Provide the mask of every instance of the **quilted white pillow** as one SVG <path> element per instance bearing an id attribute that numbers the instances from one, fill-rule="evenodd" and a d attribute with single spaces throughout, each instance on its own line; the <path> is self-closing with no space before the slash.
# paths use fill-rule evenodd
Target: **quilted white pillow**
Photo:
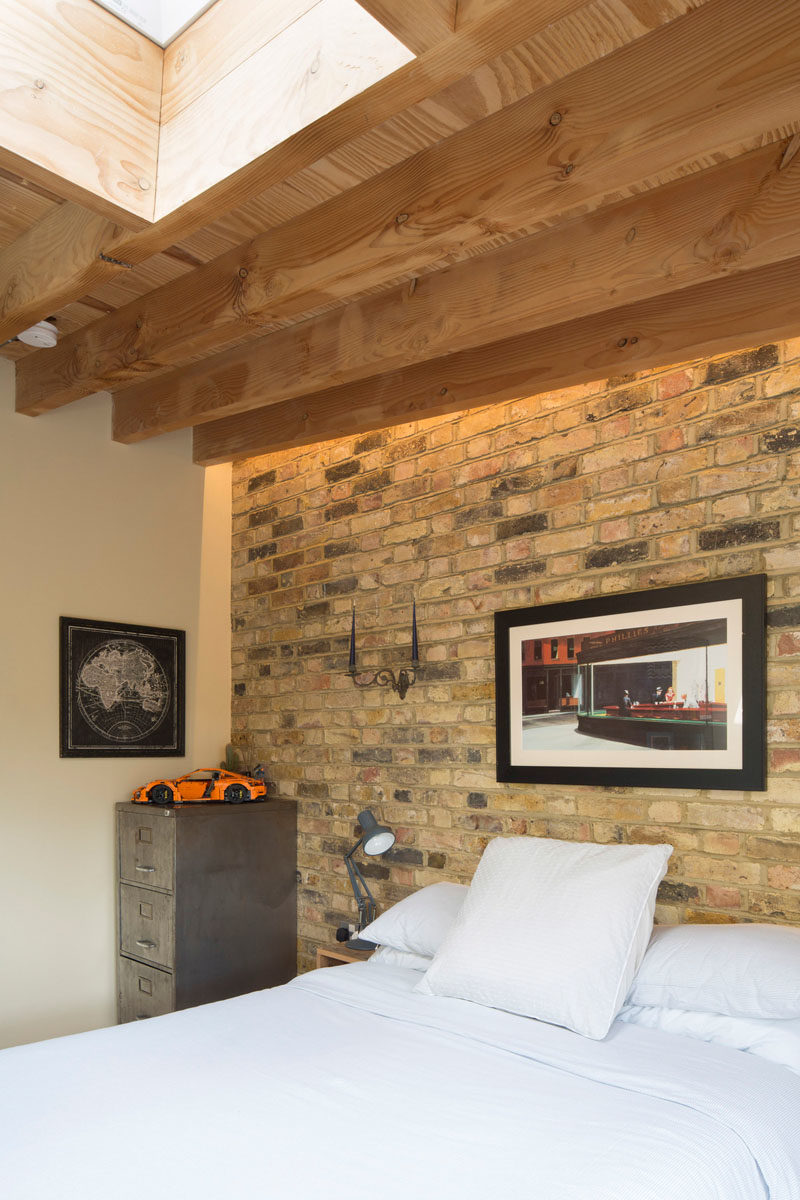
<path id="1" fill-rule="evenodd" d="M 742 1017 L 787 1019 L 800 1018 L 800 928 L 755 924 L 691 925 L 660 927 L 655 930 L 628 999 L 630 1005 L 712 1012 Z"/>
<path id="2" fill-rule="evenodd" d="M 657 887 L 665 872 L 672 847 L 667 845 L 601 845 L 534 838 L 497 838 L 488 844 L 458 917 L 416 990 L 436 995 L 456 997 L 561 1025 L 594 1039 L 603 1039 L 623 1004 L 650 937 Z"/>
<path id="3" fill-rule="evenodd" d="M 432 958 L 452 926 L 460 910 L 468 890 L 467 886 L 446 882 L 441 882 L 424 887 L 395 904 L 359 933 L 359 938 L 401 951 Z"/>

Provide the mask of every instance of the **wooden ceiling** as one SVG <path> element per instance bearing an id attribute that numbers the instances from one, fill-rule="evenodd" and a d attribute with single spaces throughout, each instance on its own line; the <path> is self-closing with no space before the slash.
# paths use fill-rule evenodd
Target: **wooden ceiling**
<path id="1" fill-rule="evenodd" d="M 359 4 L 418 56 L 374 83 L 361 61 L 361 92 L 315 116 L 314 81 L 329 49 L 297 35 L 287 86 L 295 97 L 288 135 L 235 166 L 236 115 L 225 110 L 225 57 L 252 17 L 251 0 L 219 0 L 163 66 L 165 90 L 170 71 L 184 70 L 217 173 L 192 159 L 167 182 L 163 215 L 120 192 L 121 173 L 100 172 L 106 194 L 89 192 L 74 169 L 25 157 L 18 63 L 0 100 L 16 139 L 0 155 L 0 352 L 16 361 L 18 411 L 37 416 L 100 389 L 114 394 L 113 437 L 127 443 L 193 425 L 196 461 L 205 464 L 318 441 L 576 383 L 735 349 L 800 333 L 800 4 L 797 0 L 443 0 L 359 0 Z M 56 349 L 33 351 L 8 338 L 53 314 L 61 335 Z M 128 96 L 141 133 L 153 90 L 132 80 Z M 35 92 L 47 93 L 54 64 L 25 62 Z M 145 146 L 135 167 L 119 152 L 129 176 L 147 182 L 155 160 Z M 335 0 L 295 0 L 295 24 Z M 217 74 L 204 92 L 197 81 L 197 63 L 210 61 Z M 0 0 L 0 9 L 31 13 L 31 0 Z M 153 67 L 144 48 L 135 69 L 151 80 Z M 262 0 L 258 8 L 286 11 L 288 0 Z M 113 157 L 93 142 L 93 164 Z M 42 120 L 28 135 L 42 146 Z M 122 128 L 119 105 L 108 136 Z M 172 100 L 171 121 L 186 110 Z"/>

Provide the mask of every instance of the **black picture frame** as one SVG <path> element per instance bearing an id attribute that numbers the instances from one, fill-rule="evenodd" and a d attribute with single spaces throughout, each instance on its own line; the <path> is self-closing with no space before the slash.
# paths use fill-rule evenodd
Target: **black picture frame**
<path id="1" fill-rule="evenodd" d="M 758 791 L 765 789 L 766 708 L 765 685 L 766 576 L 754 575 L 496 612 L 495 619 L 497 778 L 498 782 L 579 784 Z"/>
<path id="2" fill-rule="evenodd" d="M 179 757 L 185 754 L 185 631 L 100 620 L 60 617 L 60 757 Z"/>

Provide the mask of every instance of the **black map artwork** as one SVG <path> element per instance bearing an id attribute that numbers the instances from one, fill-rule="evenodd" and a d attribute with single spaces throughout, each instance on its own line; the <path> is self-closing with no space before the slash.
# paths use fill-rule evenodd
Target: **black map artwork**
<path id="1" fill-rule="evenodd" d="M 61 671 L 60 708 L 61 757 L 176 756 L 184 755 L 184 689 L 185 635 L 183 631 L 61 617 L 60 659 Z"/>

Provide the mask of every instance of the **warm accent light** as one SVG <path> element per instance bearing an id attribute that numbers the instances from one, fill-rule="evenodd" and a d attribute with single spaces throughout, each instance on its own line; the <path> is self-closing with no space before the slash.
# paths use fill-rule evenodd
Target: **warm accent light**
<path id="1" fill-rule="evenodd" d="M 419 652 L 416 616 L 416 605 L 414 599 L 412 608 L 411 668 L 401 668 L 396 676 L 392 668 L 381 668 L 372 673 L 369 678 L 361 680 L 359 677 L 367 673 L 358 671 L 356 663 L 355 620 L 355 605 L 353 605 L 352 614 L 348 673 L 357 687 L 368 687 L 373 685 L 388 686 L 399 695 L 400 700 L 404 699 L 409 689 L 416 683 L 417 671 L 419 667 Z"/>

